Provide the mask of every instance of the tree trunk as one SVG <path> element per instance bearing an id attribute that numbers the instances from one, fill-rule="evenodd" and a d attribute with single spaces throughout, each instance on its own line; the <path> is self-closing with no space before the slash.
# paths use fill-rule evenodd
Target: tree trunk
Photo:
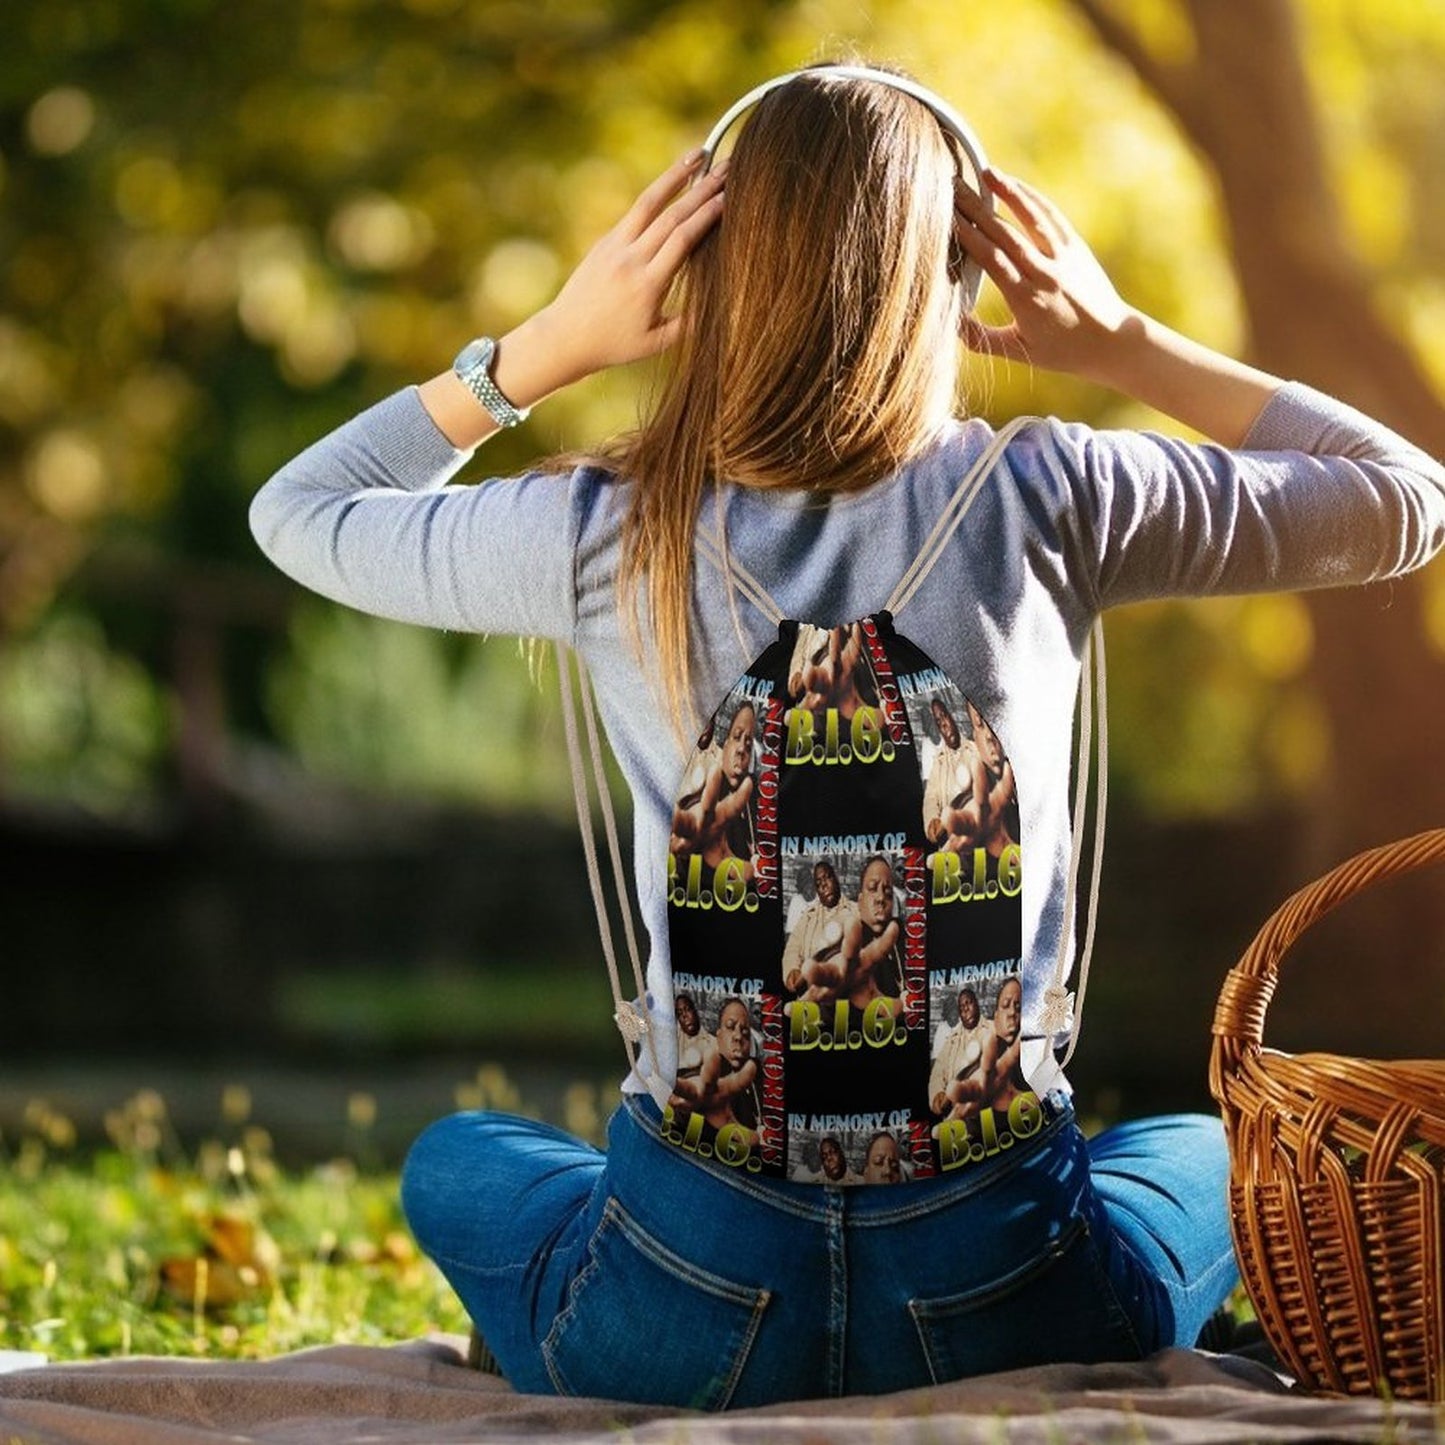
<path id="1" fill-rule="evenodd" d="M 1371 304 L 1366 273 L 1343 239 L 1339 215 L 1328 188 L 1315 114 L 1302 63 L 1294 14 L 1287 0 L 1188 0 L 1198 42 L 1197 72 L 1203 92 L 1213 98 L 1197 129 L 1219 179 L 1257 360 L 1273 371 L 1312 382 L 1375 415 L 1436 455 L 1445 455 L 1445 409 L 1402 342 L 1387 330 Z M 1314 833 L 1323 852 L 1334 855 L 1440 823 L 1445 816 L 1445 774 L 1434 729 L 1422 724 L 1445 698 L 1445 663 L 1424 632 L 1419 586 L 1413 580 L 1360 590 L 1333 590 L 1308 597 L 1316 634 L 1315 673 L 1330 721 L 1334 765 Z"/>
<path id="2" fill-rule="evenodd" d="M 1189 65 L 1162 65 L 1100 0 L 1073 0 L 1103 41 L 1125 58 L 1174 115 L 1217 178 L 1249 324 L 1251 359 L 1269 370 L 1319 386 L 1389 424 L 1436 456 L 1445 455 L 1445 408 L 1404 343 L 1385 326 L 1371 301 L 1368 271 L 1349 246 L 1328 180 L 1316 111 L 1302 59 L 1296 15 L 1290 0 L 1183 0 L 1195 32 L 1195 53 Z M 1445 703 L 1445 662 L 1425 632 L 1421 587 L 1409 580 L 1307 594 L 1315 635 L 1313 676 L 1328 717 L 1332 760 L 1305 831 L 1307 856 L 1293 861 L 1302 879 L 1354 851 L 1445 822 L 1445 780 L 1435 719 Z M 1386 963 L 1418 956 L 1421 941 L 1445 935 L 1445 893 L 1422 886 L 1387 895 L 1384 907 L 1352 906 L 1335 934 L 1346 953 Z M 1381 984 L 1390 994 L 1407 987 L 1408 969 L 1394 968 L 1397 985 Z M 1432 1008 L 1422 1025 L 1435 1035 L 1439 1025 Z"/>

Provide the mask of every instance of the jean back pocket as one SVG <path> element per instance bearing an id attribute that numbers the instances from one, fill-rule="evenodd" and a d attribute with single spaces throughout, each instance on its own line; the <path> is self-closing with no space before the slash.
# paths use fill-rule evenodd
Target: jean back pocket
<path id="1" fill-rule="evenodd" d="M 909 1300 L 909 1307 L 933 1381 L 937 1383 L 1035 1364 L 1068 1361 L 1081 1363 L 1141 1358 L 1143 1351 L 1100 1263 L 1085 1221 L 1076 1220 L 1031 1260 L 986 1285 L 943 1298 Z"/>
<path id="2" fill-rule="evenodd" d="M 766 1289 L 736 1283 L 692 1265 L 656 1240 L 612 1198 L 588 1246 L 587 1261 L 569 1289 L 566 1305 L 542 1344 L 543 1356 L 551 1380 L 560 1394 L 636 1400 L 707 1410 L 726 1408 L 745 1366 L 771 1295 Z"/>

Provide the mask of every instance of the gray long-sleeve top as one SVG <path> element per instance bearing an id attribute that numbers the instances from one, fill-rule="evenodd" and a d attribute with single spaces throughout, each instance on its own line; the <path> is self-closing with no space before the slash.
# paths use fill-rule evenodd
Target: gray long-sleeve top
<path id="1" fill-rule="evenodd" d="M 1445 470 L 1398 436 L 1331 398 L 1292 383 L 1267 404 L 1240 452 L 1139 432 L 1108 432 L 1046 418 L 1028 422 L 1013 439 L 898 626 L 957 682 L 991 723 L 1013 764 L 1022 816 L 1025 1031 L 1029 1032 L 1058 950 L 1069 841 L 1068 795 L 1073 715 L 1083 643 L 1102 609 L 1145 598 L 1315 588 L 1395 576 L 1422 565 L 1445 544 Z M 614 585 L 628 484 L 594 468 L 451 486 L 470 454 L 452 449 L 408 388 L 346 423 L 284 466 L 255 497 L 250 520 L 258 543 L 278 567 L 310 589 L 368 613 L 445 629 L 560 639 L 578 648 L 593 675 L 604 726 L 635 800 L 634 859 L 641 909 L 652 943 L 647 979 L 659 1057 L 651 1091 L 664 1100 L 676 1066 L 672 989 L 665 921 L 665 867 L 672 807 L 685 758 L 660 706 L 655 656 L 636 656 L 625 634 Z M 768 589 L 787 616 L 832 626 L 878 610 L 908 567 L 965 472 L 994 434 L 983 420 L 955 424 L 928 453 L 864 491 L 837 497 L 725 487 L 721 495 L 729 549 Z M 772 624 L 739 596 L 740 639 L 718 569 L 699 552 L 694 587 L 696 709 L 704 717 L 775 634 Z M 708 498 L 698 528 L 715 535 L 717 509 Z"/>

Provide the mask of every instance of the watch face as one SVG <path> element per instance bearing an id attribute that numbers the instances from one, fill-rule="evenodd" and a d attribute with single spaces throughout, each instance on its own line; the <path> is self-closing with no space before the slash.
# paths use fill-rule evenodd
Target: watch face
<path id="1" fill-rule="evenodd" d="M 468 343 L 457 356 L 453 368 L 458 374 L 462 374 L 488 359 L 491 351 L 491 343 L 485 338 L 478 338 Z"/>

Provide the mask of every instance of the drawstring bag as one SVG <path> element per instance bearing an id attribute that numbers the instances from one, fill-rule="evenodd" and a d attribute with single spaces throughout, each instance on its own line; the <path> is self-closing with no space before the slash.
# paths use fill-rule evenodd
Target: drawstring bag
<path id="1" fill-rule="evenodd" d="M 778 626 L 777 635 L 717 704 L 684 769 L 674 803 L 664 868 L 678 1066 L 665 1094 L 662 1134 L 667 1142 L 723 1169 L 796 1181 L 843 1185 L 918 1181 L 991 1159 L 1038 1134 L 1058 1106 L 1060 1042 L 1076 1030 L 1066 982 L 1080 851 L 1076 825 L 1059 956 L 1041 1007 L 1024 998 L 1021 897 L 1026 859 L 1016 780 L 1006 747 L 970 693 L 893 625 L 955 532 L 1017 424 L 998 433 L 963 481 L 884 610 L 845 625 L 823 626 L 789 619 L 720 542 L 705 539 L 699 551 Z M 659 1022 L 623 996 L 597 864 L 566 658 L 562 692 L 583 836 L 620 1028 L 633 1066 Z M 628 898 L 601 762 L 595 713 L 584 675 L 580 695 L 619 900 Z M 1081 816 L 1092 729 L 1091 687 L 1084 686 L 1075 817 Z M 647 997 L 630 909 L 622 912 L 638 1001 Z M 1092 890 L 1097 893 L 1103 822 L 1103 714 Z M 1098 627 L 1086 648 L 1084 677 L 1103 671 Z M 1026 1071 L 1024 1018 L 1040 1020 L 1033 1067 Z M 1092 899 L 1079 985 L 1082 993 L 1093 932 Z"/>

